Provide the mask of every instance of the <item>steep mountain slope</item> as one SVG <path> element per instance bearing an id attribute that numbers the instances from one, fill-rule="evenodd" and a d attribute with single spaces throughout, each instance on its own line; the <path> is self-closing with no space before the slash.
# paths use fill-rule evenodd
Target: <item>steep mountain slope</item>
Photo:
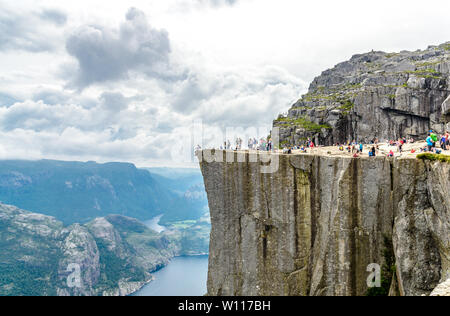
<path id="1" fill-rule="evenodd" d="M 313 81 L 307 94 L 294 104 L 286 116 L 281 115 L 272 126 L 280 128 L 280 141 L 282 146 L 297 145 L 308 138 L 315 140 L 317 144 L 328 145 L 355 140 L 367 143 L 376 138 L 385 140 L 403 137 L 424 138 L 431 128 L 440 133 L 450 128 L 450 42 L 439 46 L 434 46 L 422 51 L 393 53 L 375 52 L 353 56 L 350 60 L 337 65 L 332 69 L 325 71 Z"/>
<path id="2" fill-rule="evenodd" d="M 60 222 L 51 217 L 21 210 L 13 206 L 0 204 L 0 295 L 126 295 L 135 291 L 152 279 L 151 272 L 167 264 L 172 257 L 187 254 L 202 254 L 208 251 L 208 244 L 199 246 L 198 242 L 187 242 L 184 230 L 172 230 L 159 234 L 151 230 L 135 219 L 118 215 L 97 218 L 85 225 L 76 224 L 66 227 Z M 78 268 L 80 282 L 70 282 Z M 189 233 L 190 239 L 194 238 L 194 234 Z"/>

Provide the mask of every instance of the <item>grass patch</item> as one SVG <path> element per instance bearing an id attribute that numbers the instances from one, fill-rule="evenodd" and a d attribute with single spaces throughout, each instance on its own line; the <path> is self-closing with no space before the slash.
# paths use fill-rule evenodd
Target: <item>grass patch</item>
<path id="1" fill-rule="evenodd" d="M 442 62 L 441 60 L 437 60 L 439 61 L 429 62 L 417 62 L 415 63 L 417 67 L 428 67 L 426 68 L 434 66 Z"/>
<path id="2" fill-rule="evenodd" d="M 445 44 L 442 46 L 444 50 L 449 51 L 450 51 L 450 43 L 446 44 Z"/>
<path id="3" fill-rule="evenodd" d="M 441 154 L 423 153 L 425 154 L 419 154 L 417 157 L 417 158 L 422 160 L 437 161 L 443 162 L 450 163 L 450 156 Z"/>
<path id="4" fill-rule="evenodd" d="M 388 53 L 384 56 L 389 59 L 395 57 L 399 55 L 399 53 Z"/>
<path id="5" fill-rule="evenodd" d="M 405 73 L 412 75 L 415 75 L 419 77 L 426 78 L 438 79 L 442 79 L 442 74 L 433 69 L 429 68 L 425 69 L 422 69 L 414 71 L 406 71 Z"/>
<path id="6" fill-rule="evenodd" d="M 285 127 L 298 126 L 303 128 L 308 131 L 313 132 L 321 132 L 322 129 L 332 129 L 332 127 L 327 124 L 318 124 L 311 121 L 306 117 L 292 118 L 285 117 L 281 117 L 276 120 L 276 122 L 281 123 L 280 125 L 281 127 Z"/>

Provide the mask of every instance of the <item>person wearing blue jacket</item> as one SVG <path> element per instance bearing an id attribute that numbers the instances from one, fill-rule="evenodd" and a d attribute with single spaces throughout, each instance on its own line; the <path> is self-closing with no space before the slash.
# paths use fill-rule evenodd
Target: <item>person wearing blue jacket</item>
<path id="1" fill-rule="evenodd" d="M 430 133 L 426 140 L 428 148 L 428 151 L 432 151 L 432 149 L 434 145 L 433 139 L 432 138 Z"/>

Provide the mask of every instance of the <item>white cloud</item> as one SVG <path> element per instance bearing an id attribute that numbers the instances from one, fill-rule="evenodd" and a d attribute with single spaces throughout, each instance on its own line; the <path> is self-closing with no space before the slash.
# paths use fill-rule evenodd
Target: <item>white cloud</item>
<path id="1" fill-rule="evenodd" d="M 172 151 L 183 144 L 193 120 L 203 119 L 207 141 L 219 145 L 220 135 L 215 137 L 214 129 L 232 126 L 251 127 L 270 126 L 272 119 L 289 108 L 305 91 L 309 82 L 322 71 L 357 54 L 375 49 L 388 51 L 411 50 L 448 41 L 450 3 L 446 0 L 414 1 L 393 1 L 381 0 L 369 7 L 356 0 L 342 2 L 330 0 L 308 1 L 278 0 L 176 0 L 158 1 L 134 0 L 113 2 L 103 1 L 18 0 L 10 3 L 0 0 L 0 85 L 0 158 L 92 160 L 105 161 L 129 161 L 144 165 L 177 163 L 170 160 Z"/>

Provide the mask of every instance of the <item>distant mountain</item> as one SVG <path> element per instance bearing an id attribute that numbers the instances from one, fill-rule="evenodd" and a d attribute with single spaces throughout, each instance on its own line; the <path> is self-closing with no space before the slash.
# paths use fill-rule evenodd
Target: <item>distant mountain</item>
<path id="1" fill-rule="evenodd" d="M 68 225 L 78 222 L 85 223 L 98 217 L 102 217 L 112 214 L 118 214 L 144 220 L 163 214 L 162 222 L 181 220 L 194 220 L 200 218 L 208 211 L 203 186 L 203 181 L 199 170 L 191 169 L 184 170 L 159 168 L 145 170 L 136 168 L 133 164 L 123 163 L 112 163 L 100 164 L 93 162 L 68 162 L 48 160 L 39 161 L 0 161 L 0 202 L 17 206 L 21 208 L 55 217 Z"/>
<path id="2" fill-rule="evenodd" d="M 175 194 L 172 198 L 169 204 L 168 210 L 161 219 L 161 224 L 165 224 L 176 221 L 193 220 L 198 219 L 204 215 L 209 213 L 208 203 L 202 175 L 200 169 L 178 168 L 146 168 L 155 178 L 158 183 L 164 188 Z"/>
<path id="3" fill-rule="evenodd" d="M 0 295 L 30 295 L 34 296 L 49 295 L 127 295 L 137 290 L 152 279 L 151 272 L 167 264 L 173 256 L 208 253 L 209 229 L 208 225 L 198 222 L 187 228 L 171 229 L 159 234 L 133 218 L 116 215 L 98 218 L 84 225 L 76 224 L 66 227 L 52 217 L 25 211 L 9 205 L 0 204 Z M 79 272 L 80 279 L 71 279 L 77 268 Z"/>

